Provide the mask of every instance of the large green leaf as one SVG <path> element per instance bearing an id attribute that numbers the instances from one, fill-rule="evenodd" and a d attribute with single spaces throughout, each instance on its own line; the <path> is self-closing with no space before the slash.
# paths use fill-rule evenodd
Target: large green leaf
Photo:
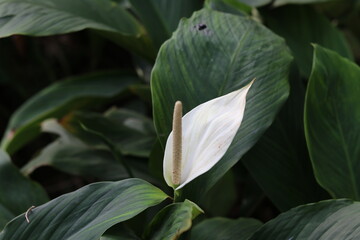
<path id="1" fill-rule="evenodd" d="M 231 219 L 222 218 L 218 217 L 219 218 L 214 218 L 206 220 L 197 225 L 193 228 L 191 232 L 191 236 L 190 240 L 205 240 L 209 239 L 214 240 L 230 240 L 234 239 L 241 240 L 246 240 L 250 238 L 254 233 L 257 230 L 261 227 L 262 223 L 259 221 L 254 219 L 240 218 L 235 220 Z"/>
<path id="2" fill-rule="evenodd" d="M 317 180 L 332 196 L 337 198 L 346 197 L 358 200 L 360 199 L 360 97 L 360 68 L 352 62 L 325 48 L 315 45 L 314 62 L 313 68 L 307 90 L 305 106 L 305 127 L 307 144 Z"/>
<path id="3" fill-rule="evenodd" d="M 164 240 L 162 239 L 171 240 L 175 240 L 179 238 L 181 234 L 190 229 L 192 223 L 192 219 L 196 218 L 200 214 L 204 212 L 194 203 L 188 200 L 183 201 L 185 202 L 175 203 L 167 206 L 158 213 L 151 222 L 146 230 L 144 235 L 144 239 L 153 240 Z"/>
<path id="4" fill-rule="evenodd" d="M 2 229 L 6 223 L 16 216 L 26 211 L 31 206 L 45 203 L 48 199 L 47 195 L 41 186 L 36 183 L 31 181 L 22 175 L 18 169 L 12 164 L 8 155 L 1 150 L 0 151 L 0 229 Z"/>
<path id="5" fill-rule="evenodd" d="M 272 125 L 261 138 L 257 144 L 244 156 L 243 162 L 266 194 L 279 210 L 284 211 L 296 206 L 329 198 L 325 191 L 318 185 L 315 179 L 305 140 L 303 116 L 305 93 L 305 86 L 295 66 L 293 66 L 290 77 L 290 83 L 291 89 L 289 98 L 280 112 Z"/>
<path id="6" fill-rule="evenodd" d="M 163 42 L 169 38 L 178 25 L 179 21 L 182 17 L 188 17 L 196 10 L 201 9 L 201 1 L 187 0 L 178 1 L 168 0 L 149 0 L 145 1 L 141 0 L 129 0 L 132 6 L 132 9 L 141 20 L 151 36 L 156 49 L 159 49 Z"/>
<path id="7" fill-rule="evenodd" d="M 16 34 L 21 34 L 37 36 L 44 36 L 67 33 L 87 29 L 93 29 L 126 47 L 130 47 L 139 53 L 144 54 L 149 57 L 153 57 L 155 53 L 143 27 L 134 17 L 121 6 L 112 1 L 94 0 L 0 0 L 0 36 L 5 37 Z"/>
<path id="8" fill-rule="evenodd" d="M 132 84 L 138 83 L 138 79 L 132 74 L 121 72 L 105 72 L 72 78 L 54 84 L 41 91 L 26 102 L 12 115 L 6 131 L 1 143 L 2 148 L 11 154 L 40 133 L 40 122 L 51 117 L 60 118 L 72 110 L 86 107 L 104 102 L 121 94 Z"/>
<path id="9" fill-rule="evenodd" d="M 262 11 L 265 23 L 276 33 L 285 38 L 286 41 L 293 53 L 297 65 L 302 75 L 307 78 L 310 74 L 312 63 L 313 50 L 310 43 L 316 43 L 336 51 L 343 56 L 352 59 L 353 57 L 349 46 L 343 34 L 329 22 L 330 21 L 310 7 L 304 6 L 287 6 L 279 8 L 273 9 L 267 11 Z"/>
<path id="10" fill-rule="evenodd" d="M 360 232 L 360 203 L 347 200 L 329 200 L 321 202 L 297 207 L 279 215 L 279 216 L 263 225 L 249 240 L 290 240 L 301 239 L 312 240 L 339 239 L 343 240 L 358 239 Z"/>
<path id="11" fill-rule="evenodd" d="M 242 124 L 229 149 L 221 161 L 211 170 L 184 188 L 185 198 L 198 199 L 232 167 L 246 151 L 250 149 L 273 120 L 277 112 L 288 96 L 288 87 L 287 77 L 291 56 L 283 40 L 258 23 L 248 18 L 204 9 L 195 13 L 189 20 L 183 20 L 171 39 L 162 46 L 152 73 L 152 89 L 155 125 L 161 142 L 164 147 L 166 138 L 171 130 L 172 113 L 175 101 L 182 100 L 184 107 L 184 113 L 204 102 L 238 89 L 244 86 L 256 77 L 256 79 L 247 96 L 247 104 Z"/>
<path id="12" fill-rule="evenodd" d="M 45 204 L 32 209 L 28 216 L 30 223 L 26 222 L 24 215 L 20 215 L 8 224 L 0 235 L 1 240 L 15 239 L 20 240 L 58 240 L 62 239 L 67 240 L 97 240 L 109 228 L 117 223 L 130 219 L 147 208 L 160 203 L 167 197 L 161 190 L 140 179 L 130 179 L 117 182 L 104 182 L 92 184 L 84 187 L 76 191 L 59 197 Z"/>

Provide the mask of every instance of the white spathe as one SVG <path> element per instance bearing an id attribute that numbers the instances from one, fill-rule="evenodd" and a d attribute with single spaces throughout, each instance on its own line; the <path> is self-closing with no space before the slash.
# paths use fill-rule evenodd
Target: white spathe
<path id="1" fill-rule="evenodd" d="M 246 102 L 246 96 L 254 80 L 240 89 L 223 96 L 216 98 L 197 106 L 182 117 L 182 146 L 181 178 L 180 185 L 176 187 L 172 182 L 173 162 L 172 156 L 173 148 L 173 134 L 171 132 L 167 140 L 165 150 L 163 165 L 163 172 L 166 183 L 177 190 L 181 188 L 194 179 L 212 168 L 223 156 L 229 147 L 239 128 L 243 118 Z"/>

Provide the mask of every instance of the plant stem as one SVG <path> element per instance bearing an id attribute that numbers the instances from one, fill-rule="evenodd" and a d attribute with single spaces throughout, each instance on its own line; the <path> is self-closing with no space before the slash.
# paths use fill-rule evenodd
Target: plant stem
<path id="1" fill-rule="evenodd" d="M 181 202 L 182 189 L 176 190 L 174 188 L 174 196 L 173 200 L 174 199 L 173 201 L 174 203 L 179 202 Z"/>

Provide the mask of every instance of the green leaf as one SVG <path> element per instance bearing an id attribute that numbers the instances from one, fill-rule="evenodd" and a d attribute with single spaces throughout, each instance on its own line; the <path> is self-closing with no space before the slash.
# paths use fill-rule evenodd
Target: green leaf
<path id="1" fill-rule="evenodd" d="M 97 132 L 108 139 L 123 155 L 130 155 L 140 157 L 148 157 L 156 140 L 156 132 L 155 132 L 152 120 L 146 116 L 130 110 L 112 108 L 103 115 L 102 114 L 87 112 L 77 112 L 69 116 L 63 123 L 65 128 L 85 142 L 97 146 L 105 146 L 104 141 L 99 137 L 94 135 L 83 129 L 82 125 L 89 129 Z"/>
<path id="2" fill-rule="evenodd" d="M 263 225 L 249 240 L 264 240 L 305 239 L 309 240 L 330 239 L 357 239 L 360 231 L 360 203 L 347 200 L 329 200 L 321 202 L 297 207 L 279 215 L 279 216 Z"/>
<path id="3" fill-rule="evenodd" d="M 251 14 L 252 8 L 249 6 L 237 0 L 206 0 L 204 6 L 210 9 L 211 9 L 227 13 L 236 14 L 240 16 L 246 16 Z"/>
<path id="4" fill-rule="evenodd" d="M 360 168 L 360 86 L 359 82 L 360 76 L 360 68 L 354 63 L 342 57 L 330 50 L 314 45 L 314 60 L 313 69 L 310 78 L 306 95 L 305 110 L 305 128 L 307 144 L 317 180 L 332 196 L 338 198 L 345 197 L 360 200 L 360 178 L 359 174 Z"/>
<path id="5" fill-rule="evenodd" d="M 45 36 L 68 33 L 78 31 L 85 29 L 92 29 L 97 31 L 123 46 L 131 48 L 151 58 L 156 54 L 154 50 L 149 51 L 152 47 L 145 30 L 141 24 L 127 11 L 121 6 L 112 1 L 94 0 L 0 0 L 0 19 L 1 23 L 0 32 L 0 37 L 6 37 L 11 35 L 18 34 L 37 36 Z"/>
<path id="6" fill-rule="evenodd" d="M 152 39 L 156 49 L 159 49 L 163 42 L 169 38 L 178 25 L 180 19 L 184 17 L 188 17 L 196 10 L 201 9 L 201 1 L 187 0 L 178 1 L 166 0 L 149 0 L 145 1 L 141 0 L 129 0 L 132 6 L 132 9 L 141 20 L 144 25 L 148 31 Z"/>
<path id="7" fill-rule="evenodd" d="M 15 34 L 26 34 L 40 36 L 59 34 L 82 30 L 88 28 L 122 33 L 125 35 L 137 35 L 141 32 L 141 27 L 131 15 L 118 5 L 111 1 L 102 1 L 96 0 L 92 1 L 68 0 L 0 0 L 1 8 L 0 15 L 4 22 L 0 29 L 0 36 L 5 37 Z"/>
<path id="8" fill-rule="evenodd" d="M 45 203 L 48 199 L 47 195 L 43 188 L 36 183 L 31 181 L 22 175 L 18 169 L 12 164 L 8 155 L 0 149 L 0 229 L 2 229 L 6 223 L 16 216 L 24 212 L 29 208 L 34 205 L 39 205 Z"/>
<path id="9" fill-rule="evenodd" d="M 277 8 L 267 12 L 263 10 L 262 14 L 267 25 L 276 33 L 285 38 L 287 43 L 292 51 L 297 65 L 302 75 L 307 79 L 310 74 L 312 63 L 313 50 L 310 43 L 316 43 L 336 51 L 343 56 L 353 60 L 353 56 L 349 46 L 343 34 L 330 23 L 330 21 L 310 7 L 304 6 L 285 6 L 287 7 Z"/>
<path id="10" fill-rule="evenodd" d="M 130 85 L 138 83 L 138 78 L 131 74 L 122 72 L 105 72 L 101 73 L 93 74 L 71 78 L 70 79 L 56 83 L 48 87 L 41 91 L 26 102 L 13 114 L 8 125 L 4 136 L 1 143 L 2 148 L 11 154 L 38 135 L 40 131 L 40 122 L 48 118 L 59 118 L 76 109 L 92 106 L 95 104 L 103 103 L 124 93 Z"/>
<path id="11" fill-rule="evenodd" d="M 26 222 L 24 215 L 20 215 L 8 224 L 0 235 L 1 240 L 13 239 L 22 240 L 90 240 L 97 240 L 109 228 L 117 223 L 122 222 L 131 218 L 143 211 L 147 208 L 158 204 L 164 200 L 167 196 L 159 189 L 140 179 L 129 179 L 117 182 L 104 182 L 91 184 L 71 193 L 63 195 L 45 204 L 35 208 L 28 214 L 29 223 Z"/>
<path id="12" fill-rule="evenodd" d="M 195 218 L 203 212 L 196 204 L 188 200 L 184 200 L 186 201 L 179 203 L 175 203 L 167 206 L 158 213 L 151 222 L 146 230 L 144 235 L 144 239 L 155 240 L 160 240 L 164 239 L 169 240 L 175 240 L 179 238 L 181 234 L 190 229 L 192 222 L 191 220 Z"/>
<path id="13" fill-rule="evenodd" d="M 311 4 L 325 2 L 333 2 L 335 1 L 334 0 L 275 0 L 273 3 L 274 6 L 279 6 L 287 4 Z M 340 0 L 335 0 L 336 1 L 339 1 L 340 3 Z"/>
<path id="14" fill-rule="evenodd" d="M 95 177 L 101 180 L 118 180 L 128 178 L 129 174 L 126 170 L 121 162 L 117 160 L 109 150 L 103 148 L 85 144 L 65 129 L 53 118 L 42 123 L 43 131 L 58 134 L 59 138 L 45 147 L 37 156 L 30 161 L 22 168 L 22 172 L 27 175 L 31 173 L 36 169 L 43 166 L 51 166 L 62 171 L 75 175 Z M 122 160 L 127 162 L 135 176 L 147 180 L 152 180 L 147 173 L 147 162 L 142 159 L 119 156 Z"/>
<path id="15" fill-rule="evenodd" d="M 255 7 L 260 7 L 268 4 L 271 3 L 271 0 L 233 0 L 236 1 L 241 2 L 250 6 Z M 228 1 L 230 0 L 225 0 Z"/>
<path id="16" fill-rule="evenodd" d="M 130 236 L 125 236 L 109 235 L 105 235 L 101 237 L 100 240 L 140 240 L 140 238 L 138 238 Z"/>
<path id="17" fill-rule="evenodd" d="M 289 98 L 280 112 L 272 125 L 261 138 L 257 144 L 244 156 L 243 163 L 270 199 L 279 210 L 284 211 L 296 206 L 329 198 L 325 191 L 319 186 L 315 179 L 305 140 L 303 116 L 305 93 L 305 86 L 294 65 L 291 72 L 290 79 L 291 90 Z"/>
<path id="18" fill-rule="evenodd" d="M 217 217 L 218 218 L 214 218 L 206 220 L 197 225 L 192 229 L 191 234 L 190 240 L 205 240 L 209 239 L 214 240 L 230 240 L 234 239 L 241 240 L 246 240 L 253 235 L 253 233 L 261 227 L 262 223 L 257 220 L 249 218 L 229 219 Z"/>
<path id="19" fill-rule="evenodd" d="M 247 96 L 247 104 L 242 124 L 230 147 L 222 160 L 208 172 L 186 186 L 183 193 L 185 197 L 196 201 L 230 169 L 240 158 L 245 152 L 251 148 L 273 120 L 277 112 L 288 96 L 288 86 L 287 77 L 291 56 L 283 40 L 258 23 L 248 18 L 204 9 L 195 13 L 189 20 L 183 20 L 171 39 L 162 46 L 152 73 L 152 89 L 155 125 L 160 140 L 164 146 L 167 137 L 171 130 L 172 113 L 175 101 L 179 100 L 183 102 L 184 114 L 196 106 L 209 100 L 241 88 L 247 84 L 254 78 L 256 79 Z"/>

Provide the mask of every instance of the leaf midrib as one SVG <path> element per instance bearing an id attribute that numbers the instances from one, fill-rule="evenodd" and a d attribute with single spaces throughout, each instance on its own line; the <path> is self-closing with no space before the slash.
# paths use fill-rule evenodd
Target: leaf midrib
<path id="1" fill-rule="evenodd" d="M 349 152 L 345 139 L 344 133 L 339 116 L 338 112 L 333 101 L 331 103 L 334 110 L 335 118 L 337 127 L 338 127 L 340 138 L 340 143 L 344 152 L 347 165 L 350 175 L 350 180 L 352 184 L 352 186 L 351 186 L 353 190 L 355 195 L 355 199 L 353 200 L 359 200 L 359 193 L 357 188 L 357 184 L 354 172 L 354 168 L 352 167 L 351 160 Z"/>
<path id="2" fill-rule="evenodd" d="M 249 31 L 250 28 L 248 26 L 248 28 L 244 30 L 244 34 L 241 37 L 237 43 L 235 50 L 230 56 L 230 61 L 228 67 L 228 71 L 226 71 L 226 74 L 222 85 L 219 91 L 219 96 L 224 95 L 225 93 L 226 87 L 228 83 L 229 79 L 229 73 L 230 73 L 234 65 L 234 60 L 239 53 L 243 48 L 242 44 L 246 36 L 248 35 Z M 231 27 L 230 30 L 230 31 L 233 36 L 236 36 L 233 32 Z M 229 20 L 227 19 L 226 19 L 227 21 Z"/>

